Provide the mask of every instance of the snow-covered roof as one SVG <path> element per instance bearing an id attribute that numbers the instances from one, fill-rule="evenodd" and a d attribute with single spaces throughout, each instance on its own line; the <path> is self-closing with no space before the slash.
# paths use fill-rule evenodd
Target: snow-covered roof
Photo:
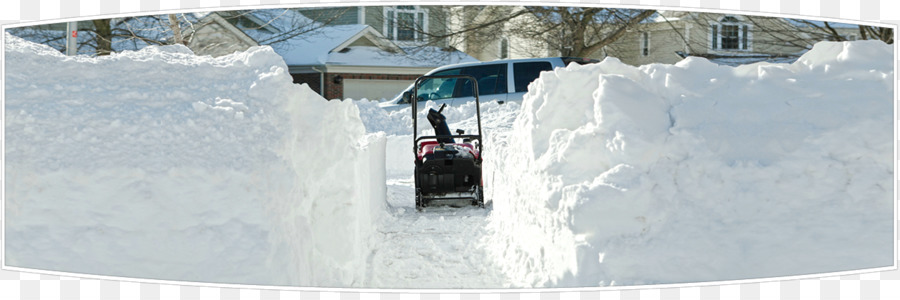
<path id="1" fill-rule="evenodd" d="M 263 44 L 279 33 L 288 31 L 299 26 L 306 26 L 312 30 L 272 45 L 273 49 L 284 58 L 286 64 L 293 66 L 314 65 L 379 66 L 410 67 L 435 67 L 447 64 L 474 61 L 478 60 L 458 50 L 446 51 L 436 47 L 402 48 L 383 37 L 383 35 L 369 25 L 361 24 L 335 25 L 323 26 L 293 10 L 277 11 L 277 18 L 270 20 L 254 15 L 263 23 L 260 29 L 241 29 L 249 36 Z"/>
<path id="2" fill-rule="evenodd" d="M 668 11 L 662 10 L 655 14 L 649 18 L 648 17 L 648 22 L 655 23 L 670 22 L 679 21 L 686 17 L 688 14 L 687 12 L 675 11 Z"/>
<path id="3" fill-rule="evenodd" d="M 719 55 L 713 54 L 691 54 L 689 55 L 679 51 L 677 54 L 684 58 L 691 56 L 702 57 L 712 62 L 720 65 L 735 66 L 743 65 L 761 62 L 776 63 L 792 63 L 798 59 L 805 52 L 783 55 L 775 55 L 756 53 Z"/>
<path id="4" fill-rule="evenodd" d="M 412 49 L 402 52 L 389 52 L 379 48 L 370 46 L 352 46 L 341 49 L 344 51 L 335 51 L 327 54 L 326 63 L 330 65 L 369 66 L 388 66 L 411 67 L 434 67 L 465 62 L 477 62 L 478 60 L 460 51 L 453 50 L 448 51 L 435 47 L 427 47 Z"/>
<path id="5" fill-rule="evenodd" d="M 352 25 L 344 25 L 330 26 L 322 28 L 310 33 L 301 35 L 275 45 L 273 47 L 277 53 L 284 57 L 285 61 L 288 65 L 321 65 L 326 63 L 330 53 L 340 51 L 337 47 L 345 43 L 352 38 L 360 38 L 370 32 L 366 31 L 374 31 L 369 25 L 354 24 Z"/>
<path id="6" fill-rule="evenodd" d="M 790 23 L 796 26 L 801 27 L 813 27 L 811 26 L 825 27 L 825 21 L 809 20 L 804 20 L 802 21 L 794 19 L 787 19 Z M 833 28 L 855 28 L 860 25 L 854 24 L 844 23 L 828 21 L 828 25 Z"/>

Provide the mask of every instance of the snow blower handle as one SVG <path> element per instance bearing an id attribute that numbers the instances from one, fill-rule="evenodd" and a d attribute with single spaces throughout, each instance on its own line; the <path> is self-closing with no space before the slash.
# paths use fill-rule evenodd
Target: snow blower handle
<path id="1" fill-rule="evenodd" d="M 438 113 L 441 113 L 444 108 L 446 107 L 446 103 L 442 104 L 438 111 Z"/>

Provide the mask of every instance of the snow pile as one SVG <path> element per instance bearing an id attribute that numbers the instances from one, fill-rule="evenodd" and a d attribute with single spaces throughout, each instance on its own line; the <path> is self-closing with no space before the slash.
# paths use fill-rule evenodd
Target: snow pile
<path id="1" fill-rule="evenodd" d="M 758 63 L 737 67 L 719 66 L 701 58 L 688 58 L 674 65 L 627 66 L 615 59 L 543 73 L 531 86 L 509 136 L 492 139 L 495 159 L 485 159 L 486 193 L 494 195 L 488 242 L 489 252 L 515 286 L 592 286 L 695 282 L 808 274 L 890 266 L 893 258 L 892 161 L 892 47 L 879 42 L 820 43 L 792 65 Z"/>
<path id="2" fill-rule="evenodd" d="M 182 46 L 153 47 L 99 58 L 66 57 L 53 50 L 6 34 L 5 146 L 6 170 L 5 236 L 6 264 L 15 267 L 118 276 L 204 282 L 318 286 L 355 286 L 365 277 L 366 259 L 371 250 L 375 219 L 385 210 L 384 134 L 366 134 L 356 106 L 348 102 L 325 101 L 307 87 L 293 84 L 281 57 L 265 46 L 219 58 L 198 57 Z"/>

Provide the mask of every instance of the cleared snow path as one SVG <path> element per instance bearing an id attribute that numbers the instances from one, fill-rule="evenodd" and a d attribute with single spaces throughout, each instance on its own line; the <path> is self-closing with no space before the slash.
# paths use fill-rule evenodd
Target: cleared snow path
<path id="1" fill-rule="evenodd" d="M 388 288 L 495 288 L 509 286 L 510 280 L 502 273 L 503 269 L 492 260 L 486 252 L 490 244 L 491 201 L 495 195 L 491 194 L 489 170 L 485 169 L 486 197 L 489 201 L 487 208 L 467 207 L 458 208 L 444 207 L 430 207 L 421 212 L 415 211 L 414 196 L 412 145 L 412 135 L 408 134 L 411 120 L 409 109 L 387 113 L 372 103 L 360 102 L 361 116 L 366 120 L 367 132 L 380 131 L 388 132 L 386 173 L 388 212 L 387 216 L 378 220 L 373 252 L 368 259 L 368 282 L 364 286 Z M 495 102 L 486 101 L 482 106 L 482 123 L 485 134 L 485 159 L 498 159 L 492 155 L 500 146 L 498 141 L 508 135 L 520 106 L 516 103 L 499 105 Z M 472 133 L 477 132 L 472 103 L 454 107 L 447 107 L 444 112 L 453 129 L 460 128 Z M 427 123 L 419 123 L 420 129 L 430 134 Z"/>
<path id="2" fill-rule="evenodd" d="M 428 287 L 481 286 L 493 280 L 500 287 L 557 287 L 612 286 L 714 281 L 825 273 L 891 266 L 893 260 L 892 133 L 893 74 L 891 46 L 879 42 L 861 41 L 850 43 L 819 43 L 794 64 L 756 64 L 737 67 L 718 66 L 704 59 L 690 58 L 673 65 L 652 64 L 634 68 L 611 57 L 599 63 L 544 72 L 530 87 L 518 109 L 506 114 L 511 106 L 483 105 L 486 150 L 484 165 L 485 193 L 493 207 L 485 219 L 467 220 L 465 210 L 452 217 L 396 213 L 385 222 L 384 244 L 374 249 L 400 253 L 407 265 L 382 273 L 420 276 L 414 281 L 388 285 Z M 384 114 L 369 108 L 360 109 L 367 132 L 386 132 L 386 178 L 412 176 L 411 137 L 405 131 L 411 111 Z M 444 111 L 451 128 L 471 129 L 473 108 L 465 105 Z M 500 272 L 475 275 L 475 285 L 454 281 L 462 267 Z M 484 251 L 485 261 L 459 259 L 456 247 Z M 395 181 L 388 198 L 411 197 L 412 191 Z M 420 122 L 419 130 L 431 130 Z"/>
<path id="3" fill-rule="evenodd" d="M 486 259 L 485 242 L 487 219 L 490 213 L 490 208 L 484 209 L 473 207 L 454 208 L 444 207 L 431 207 L 422 212 L 416 212 L 414 206 L 412 177 L 406 179 L 398 178 L 388 179 L 388 201 L 392 207 L 390 216 L 381 220 L 376 233 L 377 242 L 369 262 L 371 283 L 366 286 L 397 288 L 494 288 L 503 286 L 504 280 L 495 267 Z"/>

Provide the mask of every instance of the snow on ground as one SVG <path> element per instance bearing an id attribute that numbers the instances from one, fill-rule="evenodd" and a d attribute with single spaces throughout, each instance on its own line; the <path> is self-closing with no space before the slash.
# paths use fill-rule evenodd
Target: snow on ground
<path id="1" fill-rule="evenodd" d="M 369 102 L 358 103 L 366 130 L 387 132 L 388 199 L 393 207 L 403 207 L 386 226 L 414 228 L 404 232 L 413 243 L 393 237 L 379 251 L 399 244 L 395 251 L 410 252 L 409 247 L 434 242 L 439 236 L 425 234 L 420 228 L 456 228 L 468 234 L 468 226 L 483 226 L 472 245 L 486 256 L 482 264 L 498 269 L 483 278 L 487 282 L 499 282 L 498 287 L 598 286 L 698 282 L 810 274 L 889 266 L 893 264 L 892 57 L 890 46 L 877 42 L 821 43 L 794 64 L 755 64 L 738 67 L 720 66 L 703 59 L 691 58 L 674 65 L 626 66 L 616 59 L 544 73 L 532 86 L 522 105 L 485 103 L 485 180 L 487 197 L 491 202 L 485 222 L 447 218 L 436 222 L 431 214 L 415 215 L 416 225 L 408 225 L 412 208 L 410 109 L 386 112 L 372 108 Z M 446 112 L 451 129 L 471 127 L 475 110 L 469 104 Z M 447 263 L 429 254 L 403 256 L 419 261 L 396 269 L 400 275 L 412 265 Z M 422 278 L 412 280 L 396 279 L 386 286 L 417 287 Z M 443 253 L 458 255 L 454 248 Z M 437 283 L 437 287 L 457 286 Z"/>
<path id="2" fill-rule="evenodd" d="M 489 187 L 495 195 L 489 229 L 491 233 L 488 252 L 515 286 L 592 286 L 695 282 L 808 274 L 889 266 L 893 264 L 892 47 L 879 42 L 866 41 L 847 43 L 819 43 L 795 64 L 756 64 L 733 68 L 691 58 L 674 65 L 627 66 L 612 58 L 596 65 L 574 66 L 543 74 L 529 89 L 505 147 L 495 149 L 494 159 L 486 159 Z"/>
<path id="3" fill-rule="evenodd" d="M 376 102 L 359 101 L 360 115 L 368 131 L 392 133 L 387 138 L 385 164 L 387 180 L 387 203 L 390 214 L 377 224 L 376 245 L 370 265 L 371 278 L 368 286 L 390 288 L 498 288 L 508 286 L 509 280 L 491 260 L 487 252 L 489 244 L 487 239 L 491 210 L 472 207 L 459 208 L 431 207 L 422 212 L 417 212 L 415 208 L 413 180 L 414 160 L 412 138 L 412 118 L 410 108 L 388 111 L 378 107 Z M 486 135 L 502 134 L 509 131 L 520 106 L 516 103 L 499 104 L 495 102 L 482 103 L 483 129 Z M 473 134 L 477 132 L 474 102 L 445 107 L 443 112 L 454 130 L 459 128 Z M 420 134 L 434 134 L 425 117 L 428 108 L 438 108 L 433 102 L 427 102 L 418 115 Z M 481 154 L 491 158 L 494 149 L 486 147 Z"/>
<path id="4" fill-rule="evenodd" d="M 9 266 L 97 274 L 192 281 L 315 286 L 414 288 L 468 288 L 624 285 L 690 282 L 795 275 L 892 265 L 892 94 L 893 74 L 890 47 L 876 42 L 821 43 L 795 63 L 728 67 L 691 57 L 675 65 L 625 66 L 615 59 L 543 73 L 522 103 L 482 103 L 487 208 L 432 208 L 416 213 L 413 200 L 411 110 L 386 111 L 369 101 L 324 101 L 304 86 L 292 85 L 283 61 L 266 47 L 215 59 L 194 56 L 182 47 L 158 47 L 101 58 L 66 58 L 49 49 L 7 36 L 6 129 L 6 261 Z M 475 132 L 474 105 L 466 102 L 444 110 L 451 128 Z M 428 102 L 419 113 L 421 133 L 431 133 L 423 112 L 434 105 Z"/>
<path id="5" fill-rule="evenodd" d="M 157 47 L 100 58 L 66 57 L 53 50 L 6 34 L 5 144 L 6 148 L 5 261 L 8 266 L 91 274 L 204 282 L 321 286 L 358 286 L 365 280 L 365 267 L 375 229 L 371 225 L 385 210 L 384 135 L 366 133 L 355 105 L 348 102 L 327 102 L 305 86 L 292 84 L 283 60 L 266 46 L 219 58 L 197 57 L 181 46 Z"/>

